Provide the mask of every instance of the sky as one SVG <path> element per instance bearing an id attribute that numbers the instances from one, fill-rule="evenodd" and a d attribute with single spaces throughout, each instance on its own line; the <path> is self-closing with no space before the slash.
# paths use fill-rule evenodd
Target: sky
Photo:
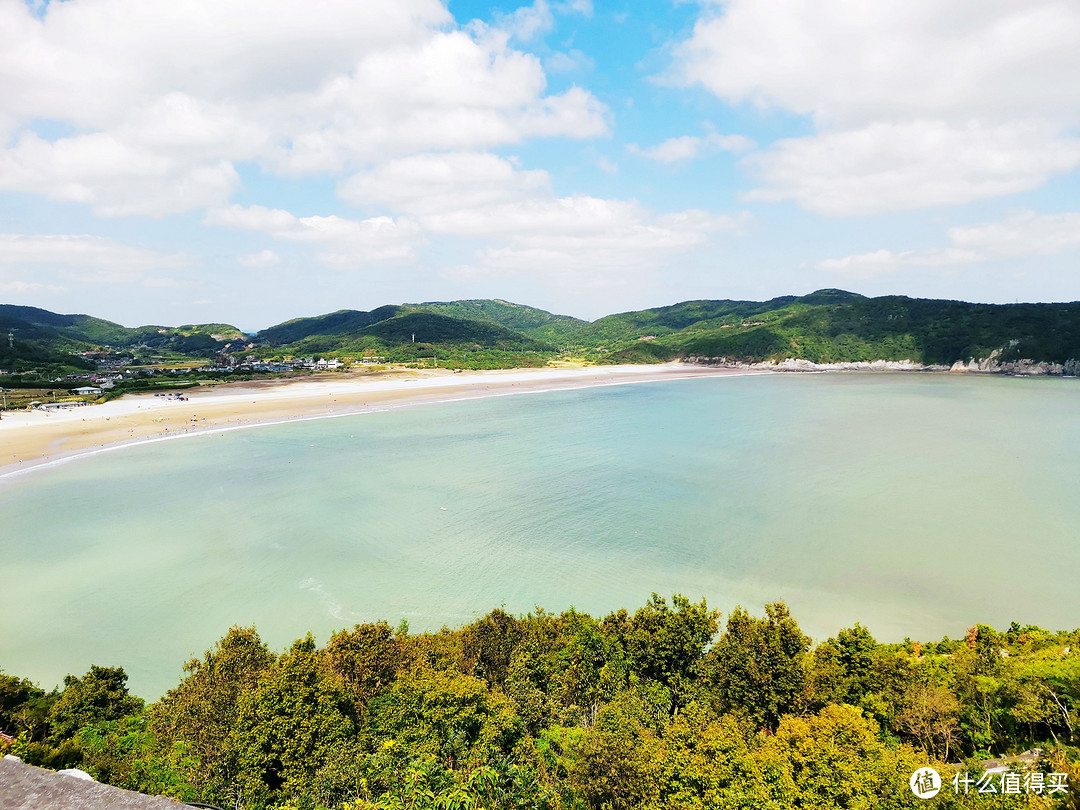
<path id="1" fill-rule="evenodd" d="M 702 298 L 765 299 L 823 288 L 1000 303 L 1080 300 L 1080 4 L 1072 0 L 637 0 L 537 0 L 527 5 L 479 0 L 0 0 L 0 302 L 96 315 L 128 325 L 225 322 L 253 331 L 293 317 L 407 302 L 496 297 L 584 318 Z"/>

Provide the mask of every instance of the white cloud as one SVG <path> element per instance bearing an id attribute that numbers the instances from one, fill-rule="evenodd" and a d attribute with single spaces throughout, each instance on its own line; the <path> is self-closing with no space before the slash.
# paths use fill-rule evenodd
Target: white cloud
<path id="1" fill-rule="evenodd" d="M 562 198 L 543 205 L 505 207 L 488 213 L 487 217 L 468 223 L 453 223 L 464 231 L 490 236 L 502 230 L 505 245 L 479 249 L 472 264 L 449 269 L 449 278 L 472 280 L 488 277 L 522 277 L 539 278 L 576 288 L 621 286 L 662 265 L 668 258 L 706 243 L 712 233 L 724 231 L 739 233 L 749 223 L 748 215 L 727 216 L 692 210 L 657 217 L 633 202 L 600 200 L 593 198 Z"/>
<path id="2" fill-rule="evenodd" d="M 37 294 L 46 291 L 54 293 L 66 292 L 66 288 L 55 285 L 48 285 L 36 282 L 28 282 L 21 280 L 4 280 L 0 279 L 0 293 L 7 295 L 14 295 Z"/>
<path id="3" fill-rule="evenodd" d="M 52 3 L 39 21 L 22 2 L 0 3 L 0 145 L 0 189 L 39 193 L 58 200 L 86 202 L 100 215 L 162 214 L 223 205 L 240 182 L 234 164 L 251 160 L 270 170 L 292 174 L 336 172 L 426 150 L 475 150 L 536 137 L 590 137 L 608 132 L 605 107 L 581 87 L 549 96 L 540 59 L 509 47 L 509 32 L 478 23 L 461 30 L 439 0 L 402 0 L 389 4 L 358 3 L 353 0 L 322 0 L 314 7 L 285 0 L 196 0 L 185 4 L 146 3 L 135 0 Z M 55 140 L 34 133 L 38 121 L 57 122 L 71 134 Z M 539 0 L 531 13 L 539 14 L 547 7 Z"/>
<path id="4" fill-rule="evenodd" d="M 601 155 L 601 156 L 597 158 L 596 164 L 603 172 L 610 174 L 614 174 L 618 172 L 618 164 L 606 156 Z"/>
<path id="5" fill-rule="evenodd" d="M 405 218 L 377 217 L 355 220 L 332 216 L 297 217 L 288 211 L 255 206 L 232 205 L 210 211 L 204 220 L 208 224 L 263 232 L 276 239 L 319 245 L 323 250 L 315 256 L 317 261 L 337 269 L 361 269 L 373 265 L 395 264 L 415 260 L 415 246 L 423 243 L 424 237 L 416 223 Z"/>
<path id="6" fill-rule="evenodd" d="M 557 0 L 554 5 L 555 10 L 561 13 L 577 13 L 590 18 L 594 13 L 594 9 L 592 0 Z"/>
<path id="7" fill-rule="evenodd" d="M 49 142 L 30 132 L 23 135 L 14 147 L 0 151 L 0 190 L 42 194 L 54 200 L 87 203 L 101 216 L 120 216 L 138 214 L 157 216 L 224 203 L 240 182 L 231 162 L 224 160 L 185 160 L 145 146 L 137 146 L 112 134 L 98 133 Z"/>
<path id="8" fill-rule="evenodd" d="M 886 274 L 910 267 L 945 268 L 1006 259 L 1057 254 L 1080 246 L 1080 213 L 1038 214 L 1029 210 L 1011 215 L 1002 221 L 967 227 L 954 227 L 947 231 L 950 247 L 894 252 L 885 249 L 818 262 L 817 269 L 850 277 L 865 278 Z"/>
<path id="9" fill-rule="evenodd" d="M 958 247 L 978 251 L 991 256 L 1001 256 L 1052 255 L 1080 245 L 1080 212 L 1041 215 L 1031 211 L 1023 211 L 1015 214 L 1000 222 L 968 227 L 953 227 L 948 232 L 949 240 Z"/>
<path id="10" fill-rule="evenodd" d="M 744 101 L 813 116 L 819 125 L 844 128 L 892 118 L 1005 121 L 1016 117 L 1076 121 L 1080 113 L 1080 51 L 1074 46 L 1080 37 L 1080 6 L 1058 0 L 994 1 L 976 4 L 952 4 L 929 0 L 882 0 L 868 5 L 847 0 L 729 0 L 706 9 L 689 39 L 677 46 L 678 79 L 701 84 L 731 103 Z"/>
<path id="11" fill-rule="evenodd" d="M 592 71 L 595 67 L 595 62 L 585 53 L 576 49 L 564 52 L 558 50 L 544 59 L 543 63 L 546 70 L 551 73 L 561 73 L 584 72 Z"/>
<path id="12" fill-rule="evenodd" d="M 676 65 L 668 80 L 701 84 L 722 99 L 811 116 L 818 134 L 783 141 L 751 159 L 766 183 L 752 198 L 768 200 L 792 199 L 808 208 L 833 215 L 960 203 L 1036 187 L 1051 176 L 1072 170 L 1078 163 L 1078 141 L 1068 134 L 1080 121 L 1080 6 L 1058 0 L 953 4 L 929 0 L 884 0 L 869 4 L 838 0 L 728 0 L 706 4 L 691 36 L 675 48 Z"/>
<path id="13" fill-rule="evenodd" d="M 711 133 L 703 137 L 693 136 L 684 136 L 671 138 L 651 148 L 642 148 L 634 144 L 628 145 L 628 152 L 659 162 L 669 164 L 691 160 L 705 153 L 718 150 L 722 151 L 741 152 L 754 148 L 755 144 L 751 139 L 741 135 L 723 135 L 716 133 Z"/>
<path id="14" fill-rule="evenodd" d="M 274 266 L 280 263 L 280 258 L 273 250 L 265 249 L 256 253 L 243 255 L 239 256 L 237 260 L 242 266 L 252 268 L 264 268 Z"/>
<path id="15" fill-rule="evenodd" d="M 386 207 L 409 216 L 425 234 L 496 242 L 476 252 L 476 263 L 449 271 L 455 279 L 532 273 L 539 277 L 592 276 L 609 280 L 620 273 L 655 269 L 665 257 L 705 243 L 712 233 L 723 231 L 739 232 L 747 222 L 747 215 L 716 215 L 701 211 L 687 211 L 658 216 L 633 200 L 604 199 L 586 195 L 555 197 L 547 172 L 520 170 L 512 160 L 485 153 L 418 154 L 351 177 L 338 191 L 343 197 L 358 204 Z"/>
<path id="16" fill-rule="evenodd" d="M 828 259 L 818 263 L 816 268 L 851 278 L 869 278 L 894 272 L 905 267 L 944 268 L 975 263 L 985 258 L 976 252 L 953 249 L 933 249 L 921 251 L 905 251 L 897 253 L 884 249 L 866 253 L 852 255 L 839 259 Z"/>
<path id="17" fill-rule="evenodd" d="M 535 0 L 531 6 L 523 6 L 510 13 L 495 12 L 495 25 L 500 29 L 508 33 L 512 37 L 523 42 L 529 41 L 554 29 L 555 22 L 553 13 L 545 0 Z"/>
<path id="18" fill-rule="evenodd" d="M 466 150 L 518 142 L 531 137 L 591 137 L 607 133 L 606 109 L 590 94 L 577 86 L 559 95 L 543 96 L 546 80 L 538 58 L 507 48 L 507 35 L 495 29 L 482 29 L 476 36 L 457 31 L 434 34 L 419 47 L 388 47 L 364 56 L 351 73 L 326 82 L 314 97 L 279 99 L 278 117 L 299 119 L 288 148 L 281 147 L 271 159 L 278 168 L 295 173 L 336 171 L 349 165 L 378 162 L 390 157 L 431 150 Z"/>
<path id="19" fill-rule="evenodd" d="M 356 174 L 340 185 L 338 194 L 355 204 L 384 206 L 408 214 L 424 214 L 441 212 L 458 208 L 475 208 L 514 199 L 550 187 L 551 179 L 547 172 L 536 170 L 526 171 L 518 170 L 511 161 L 486 153 L 462 153 L 434 154 L 428 153 L 397 159 L 370 171 Z"/>
<path id="20" fill-rule="evenodd" d="M 180 86 L 200 98 L 258 98 L 306 90 L 331 76 L 347 72 L 359 55 L 386 44 L 421 43 L 428 33 L 451 24 L 451 16 L 439 0 L 405 0 L 391 4 L 356 3 L 351 0 L 319 0 L 317 6 L 296 4 L 290 0 L 225 0 L 221 2 L 143 3 L 133 0 L 97 0 L 89 2 L 51 3 L 42 22 L 32 17 L 19 2 L 2 5 L 0 75 L 5 91 L 5 114 L 73 121 L 81 127 L 98 128 L 109 125 L 133 103 L 146 103 Z"/>
<path id="21" fill-rule="evenodd" d="M 745 164 L 760 173 L 766 185 L 745 195 L 747 199 L 768 201 L 793 200 L 808 209 L 831 215 L 853 215 L 915 209 L 929 206 L 956 205 L 1037 188 L 1053 175 L 1067 172 L 1080 165 L 1080 139 L 1060 137 L 1053 128 L 1017 123 L 986 127 L 975 123 L 957 127 L 929 120 L 894 123 L 874 123 L 860 130 L 827 132 L 814 137 L 780 140 L 769 151 L 748 156 Z"/>
<path id="22" fill-rule="evenodd" d="M 0 234 L 0 266 L 50 265 L 93 268 L 105 272 L 137 274 L 150 269 L 177 268 L 191 264 L 189 258 L 179 254 L 164 254 L 91 235 L 38 235 Z"/>

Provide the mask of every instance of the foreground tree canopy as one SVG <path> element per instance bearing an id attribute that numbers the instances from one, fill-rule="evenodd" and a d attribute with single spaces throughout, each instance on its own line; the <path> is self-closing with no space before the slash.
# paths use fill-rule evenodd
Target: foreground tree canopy
<path id="1" fill-rule="evenodd" d="M 382 622 L 339 631 L 321 649 L 310 635 L 275 655 L 252 628 L 232 628 L 204 657 L 187 662 L 182 682 L 149 707 L 127 692 L 124 669 L 95 666 L 51 694 L 16 676 L 0 674 L 0 729 L 16 739 L 7 746 L 25 761 L 51 768 L 77 767 L 120 787 L 237 809 L 554 808 L 590 810 L 725 808 L 896 808 L 924 806 L 907 785 L 913 770 L 931 763 L 949 780 L 955 772 L 981 776 L 984 761 L 1038 747 L 1041 753 L 1012 768 L 1069 783 L 1066 792 L 1029 791 L 1006 795 L 955 794 L 949 784 L 933 802 L 940 807 L 1080 807 L 1080 631 L 1054 633 L 1014 624 L 1005 633 L 978 624 L 961 640 L 881 645 L 859 624 L 814 647 L 783 603 L 767 604 L 762 618 L 738 607 L 725 620 L 701 601 L 653 596 L 644 607 L 598 619 L 572 609 L 557 615 L 541 610 L 518 618 L 498 609 L 460 630 L 415 635 Z"/>

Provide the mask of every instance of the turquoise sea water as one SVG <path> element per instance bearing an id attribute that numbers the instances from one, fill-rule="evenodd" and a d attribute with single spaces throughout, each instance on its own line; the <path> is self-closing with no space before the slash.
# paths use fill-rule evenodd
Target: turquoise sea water
<path id="1" fill-rule="evenodd" d="M 682 380 L 449 403 L 223 433 L 127 448 L 0 481 L 0 668 L 50 686 L 95 664 L 125 666 L 134 692 L 152 698 L 178 682 L 184 660 L 207 649 L 233 624 L 255 624 L 274 649 L 311 630 L 322 643 L 332 631 L 361 621 L 406 619 L 414 631 L 461 625 L 499 605 L 514 612 L 575 607 L 596 613 L 643 604 L 652 591 L 703 596 L 722 611 L 784 598 L 805 630 L 820 640 L 859 620 L 883 640 L 956 636 L 978 620 L 1002 626 L 1013 620 L 1056 628 L 1080 626 L 1080 381 L 900 375 L 787 375 Z"/>

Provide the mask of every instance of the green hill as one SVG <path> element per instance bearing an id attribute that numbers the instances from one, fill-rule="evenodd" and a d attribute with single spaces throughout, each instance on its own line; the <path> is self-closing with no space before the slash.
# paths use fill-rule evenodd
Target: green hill
<path id="1" fill-rule="evenodd" d="M 497 319 L 512 320 L 506 316 L 512 307 L 518 322 L 542 332 L 544 327 L 566 319 L 535 309 L 498 302 L 471 301 L 399 306 L 387 305 L 371 311 L 342 310 L 320 316 L 296 319 L 263 330 L 255 336 L 256 342 L 264 344 L 260 354 L 289 354 L 297 356 L 332 354 L 375 354 L 394 362 L 406 362 L 437 357 L 453 365 L 475 368 L 491 368 L 524 365 L 541 365 L 557 350 L 554 345 L 501 324 Z M 479 318 L 467 317 L 472 313 L 480 314 Z"/>
<path id="2" fill-rule="evenodd" d="M 85 315 L 62 315 L 31 307 L 0 305 L 0 369 L 20 362 L 53 365 L 74 364 L 73 354 L 106 346 L 119 349 L 144 348 L 185 357 L 209 357 L 222 352 L 255 352 L 261 356 L 369 353 L 399 362 L 433 357 L 469 368 L 542 364 L 564 351 L 599 362 L 656 362 L 682 357 L 754 361 L 794 358 L 818 362 L 897 360 L 942 364 L 993 357 L 1004 363 L 1021 359 L 1059 363 L 1080 357 L 1080 303 L 995 305 L 893 296 L 870 298 L 843 290 L 825 289 L 803 296 L 784 296 L 761 302 L 740 300 L 699 300 L 606 316 L 592 323 L 499 299 L 484 299 L 381 306 L 368 312 L 346 309 L 322 315 L 289 320 L 250 336 L 227 324 L 128 327 Z M 10 329 L 15 349 L 1 340 Z"/>
<path id="3" fill-rule="evenodd" d="M 893 296 L 870 298 L 839 290 L 821 290 L 806 296 L 777 298 L 764 302 L 732 301 L 693 301 L 655 309 L 612 315 L 592 323 L 582 331 L 582 338 L 624 360 L 665 359 L 687 356 L 753 361 L 770 359 L 799 358 L 817 362 L 842 362 L 909 359 L 915 362 L 945 364 L 996 355 L 1002 362 L 1026 359 L 1061 363 L 1080 356 L 1080 303 L 995 305 Z"/>
<path id="4" fill-rule="evenodd" d="M 0 368 L 27 365 L 48 367 L 93 368 L 93 364 L 77 357 L 73 353 L 101 350 L 107 348 L 120 350 L 143 349 L 186 357 L 199 358 L 211 356 L 225 349 L 229 341 L 244 338 L 243 333 L 234 326 L 223 324 L 186 325 L 178 328 L 152 325 L 129 328 L 113 322 L 81 314 L 60 314 L 33 307 L 0 304 Z"/>
<path id="5" fill-rule="evenodd" d="M 258 340 L 273 346 L 282 346 L 295 343 L 311 336 L 349 335 L 354 334 L 377 322 L 394 316 L 402 311 L 402 307 L 387 305 L 368 312 L 352 310 L 342 310 L 319 316 L 292 319 L 281 324 L 262 330 L 255 335 Z"/>
<path id="6" fill-rule="evenodd" d="M 473 299 L 448 302 L 428 302 L 406 306 L 411 309 L 432 312 L 452 317 L 493 323 L 545 342 L 560 344 L 576 341 L 579 334 L 589 323 L 569 316 L 558 315 L 539 309 L 498 299 Z"/>
<path id="7" fill-rule="evenodd" d="M 261 331 L 256 335 L 259 340 L 274 346 L 285 346 L 315 336 L 342 336 L 357 337 L 361 332 L 382 337 L 392 342 L 411 339 L 411 334 L 392 328 L 385 330 L 369 330 L 372 326 L 401 316 L 431 314 L 470 325 L 450 328 L 446 322 L 432 321 L 433 335 L 446 334 L 448 340 L 488 343 L 498 334 L 498 340 L 521 341 L 522 336 L 549 343 L 565 342 L 578 332 L 587 322 L 566 316 L 554 315 L 543 310 L 498 300 L 465 300 L 449 302 L 428 302 L 419 304 L 389 305 L 369 311 L 343 310 L 319 316 L 294 319 Z M 518 334 L 513 338 L 506 332 L 490 333 L 481 328 L 480 324 L 494 325 Z M 425 342 L 444 342 L 443 338 L 435 336 Z"/>
<path id="8" fill-rule="evenodd" d="M 401 315 L 378 322 L 364 329 L 363 334 L 377 337 L 389 343 L 415 342 L 448 344 L 473 343 L 483 347 L 541 351 L 552 351 L 553 347 L 497 324 L 470 319 L 453 317 L 432 312 L 419 311 Z"/>

